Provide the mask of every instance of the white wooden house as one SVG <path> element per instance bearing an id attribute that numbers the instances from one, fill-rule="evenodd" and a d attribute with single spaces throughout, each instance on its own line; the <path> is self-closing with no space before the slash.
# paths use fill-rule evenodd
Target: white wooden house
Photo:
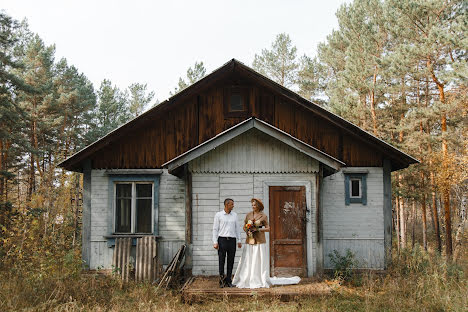
<path id="1" fill-rule="evenodd" d="M 391 172 L 407 167 L 417 160 L 339 117 L 259 74 L 236 60 L 232 60 L 208 76 L 70 157 L 61 163 L 63 168 L 84 173 L 83 236 L 83 259 L 90 269 L 111 268 L 116 238 L 127 237 L 156 236 L 160 259 L 167 264 L 181 244 L 188 245 L 186 265 L 194 275 L 217 275 L 217 253 L 211 242 L 212 224 L 215 213 L 223 208 L 224 198 L 233 198 L 240 222 L 251 208 L 250 199 L 254 197 L 262 200 L 272 228 L 268 238 L 272 275 L 293 274 L 312 276 L 332 266 L 328 255 L 335 250 L 343 254 L 349 248 L 359 261 L 360 268 L 384 270 L 389 260 L 392 227 Z M 242 254 L 238 250 L 236 262 Z"/>

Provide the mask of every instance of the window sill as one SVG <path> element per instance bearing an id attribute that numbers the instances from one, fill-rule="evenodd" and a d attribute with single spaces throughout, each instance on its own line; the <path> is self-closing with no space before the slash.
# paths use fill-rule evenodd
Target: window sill
<path id="1" fill-rule="evenodd" d="M 107 235 L 103 237 L 107 239 L 124 238 L 139 238 L 148 236 L 152 236 L 156 238 L 157 239 L 162 237 L 151 234 L 110 234 L 112 235 Z"/>
<path id="2" fill-rule="evenodd" d="M 118 238 L 131 238 L 132 240 L 132 246 L 136 246 L 136 244 L 137 238 L 148 237 L 152 237 L 156 238 L 156 240 L 161 238 L 161 236 L 158 236 L 150 234 L 110 234 L 112 235 L 107 235 L 103 237 L 107 240 L 107 245 L 110 249 L 111 248 L 115 246 L 115 240 Z"/>

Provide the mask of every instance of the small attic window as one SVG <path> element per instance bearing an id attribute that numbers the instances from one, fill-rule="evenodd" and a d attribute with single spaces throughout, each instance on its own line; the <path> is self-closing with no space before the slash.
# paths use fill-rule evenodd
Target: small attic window
<path id="1" fill-rule="evenodd" d="M 355 203 L 359 203 L 363 205 L 367 205 L 367 173 L 350 173 L 344 172 L 345 178 L 345 205 L 349 205 Z"/>
<path id="2" fill-rule="evenodd" d="M 244 111 L 244 103 L 242 95 L 237 93 L 233 93 L 230 97 L 230 104 L 229 111 L 231 112 L 235 112 Z"/>
<path id="3" fill-rule="evenodd" d="M 224 93 L 224 109 L 225 117 L 229 118 L 232 117 L 243 117 L 248 115 L 249 111 L 249 99 L 248 94 L 249 96 L 248 88 L 236 86 L 225 88 Z"/>

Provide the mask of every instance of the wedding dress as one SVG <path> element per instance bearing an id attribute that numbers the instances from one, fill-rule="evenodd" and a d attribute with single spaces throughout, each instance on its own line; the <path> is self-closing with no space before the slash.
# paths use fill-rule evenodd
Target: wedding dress
<path id="1" fill-rule="evenodd" d="M 246 244 L 244 245 L 240 261 L 239 262 L 232 283 L 239 288 L 269 288 L 271 284 L 270 280 L 269 259 L 267 252 L 267 245 L 263 243 L 254 245 Z"/>

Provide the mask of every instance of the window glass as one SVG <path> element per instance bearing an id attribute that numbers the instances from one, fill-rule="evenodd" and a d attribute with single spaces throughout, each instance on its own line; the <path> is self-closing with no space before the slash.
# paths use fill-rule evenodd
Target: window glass
<path id="1" fill-rule="evenodd" d="M 137 183 L 136 186 L 137 197 L 139 198 L 143 197 L 147 197 L 151 198 L 152 196 L 152 184 L 143 184 Z"/>
<path id="2" fill-rule="evenodd" d="M 116 189 L 116 232 L 123 233 L 131 233 L 131 210 L 132 188 L 132 184 L 117 184 Z"/>
<path id="3" fill-rule="evenodd" d="M 234 112 L 235 111 L 244 111 L 243 96 L 242 98 L 241 94 L 232 94 L 230 98 L 230 111 Z"/>
<path id="4" fill-rule="evenodd" d="M 136 214 L 137 218 L 136 227 L 136 232 L 139 233 L 150 233 L 152 232 L 151 225 L 151 212 L 152 204 L 151 206 L 152 200 L 150 199 L 137 199 L 136 204 Z"/>
<path id="5" fill-rule="evenodd" d="M 117 198 L 131 198 L 132 196 L 132 184 L 129 183 L 127 184 L 118 183 L 116 187 L 116 194 Z"/>
<path id="6" fill-rule="evenodd" d="M 153 198 L 153 183 L 146 183 L 132 182 L 130 183 L 117 183 L 116 186 L 115 211 L 115 233 L 152 233 L 152 220 Z"/>
<path id="7" fill-rule="evenodd" d="M 126 198 L 117 198 L 116 207 L 116 232 L 121 233 L 130 233 L 131 231 L 131 197 L 130 199 Z"/>
<path id="8" fill-rule="evenodd" d="M 361 196 L 360 191 L 360 180 L 358 179 L 352 179 L 351 182 L 351 196 L 354 197 L 359 197 Z"/>

